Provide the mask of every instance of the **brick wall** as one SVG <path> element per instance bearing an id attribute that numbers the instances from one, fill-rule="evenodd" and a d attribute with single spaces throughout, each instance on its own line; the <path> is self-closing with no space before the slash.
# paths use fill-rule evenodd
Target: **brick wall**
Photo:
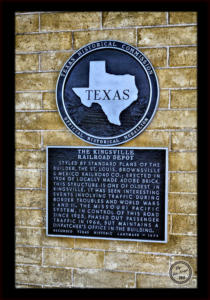
<path id="1" fill-rule="evenodd" d="M 20 288 L 75 287 L 125 287 L 129 288 L 160 287 L 196 287 L 196 133 L 196 13 L 192 12 L 79 12 L 75 13 L 43 12 L 16 13 L 16 17 L 16 138 L 16 286 Z M 45 230 L 45 172 L 45 145 L 89 145 L 76 137 L 67 130 L 58 113 L 55 98 L 56 82 L 61 68 L 70 55 L 77 49 L 87 43 L 101 39 L 112 39 L 121 40 L 137 47 L 149 58 L 156 70 L 160 86 L 160 104 L 154 119 L 142 134 L 122 146 L 151 147 L 169 147 L 169 198 L 168 231 L 169 239 L 167 244 L 66 238 L 46 237 Z M 187 261 L 193 269 L 193 277 L 188 283 L 181 285 L 174 283 L 168 275 L 170 265 L 177 260 Z"/>

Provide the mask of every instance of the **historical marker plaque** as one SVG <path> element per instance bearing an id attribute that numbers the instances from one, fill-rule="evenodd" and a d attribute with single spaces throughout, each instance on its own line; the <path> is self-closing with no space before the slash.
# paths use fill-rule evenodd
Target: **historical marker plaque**
<path id="1" fill-rule="evenodd" d="M 56 96 L 58 109 L 60 116 L 67 128 L 73 132 L 76 136 L 85 141 L 92 144 L 102 146 L 111 146 L 124 143 L 132 139 L 143 131 L 149 124 L 154 116 L 158 106 L 159 96 L 159 86 L 157 77 L 154 69 L 151 63 L 145 55 L 138 49 L 124 42 L 112 40 L 101 40 L 85 45 L 74 53 L 67 61 L 62 68 L 58 78 L 56 89 Z"/>
<path id="2" fill-rule="evenodd" d="M 124 240 L 156 242 L 167 242 L 167 188 L 168 166 L 168 148 L 126 148 L 118 147 L 112 148 L 88 147 L 47 146 L 47 201 L 46 205 L 47 215 L 46 219 L 47 235 L 52 236 L 61 236 L 83 238 Z"/>

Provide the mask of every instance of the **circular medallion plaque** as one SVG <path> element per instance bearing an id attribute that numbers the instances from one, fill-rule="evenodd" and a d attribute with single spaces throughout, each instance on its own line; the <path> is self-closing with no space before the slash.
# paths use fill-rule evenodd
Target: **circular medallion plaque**
<path id="1" fill-rule="evenodd" d="M 72 131 L 76 136 L 89 143 L 102 146 L 111 146 L 124 143 L 132 139 L 142 132 L 149 124 L 154 116 L 158 105 L 159 97 L 159 89 L 158 80 L 153 67 L 144 54 L 134 47 L 123 42 L 111 40 L 104 40 L 91 43 L 84 46 L 74 53 L 68 60 L 63 67 L 59 75 L 56 89 L 57 105 L 61 117 L 68 129 Z"/>

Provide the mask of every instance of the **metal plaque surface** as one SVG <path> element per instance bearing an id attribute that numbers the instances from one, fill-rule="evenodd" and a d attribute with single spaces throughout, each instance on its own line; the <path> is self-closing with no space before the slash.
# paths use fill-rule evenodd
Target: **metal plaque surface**
<path id="1" fill-rule="evenodd" d="M 168 148 L 160 148 L 88 147 L 49 146 L 46 148 L 47 156 L 47 161 L 46 180 L 47 184 L 46 199 L 46 235 L 53 236 L 99 239 L 139 241 L 167 243 L 167 222 L 168 166 Z"/>
<path id="2" fill-rule="evenodd" d="M 76 136 L 89 143 L 102 146 L 111 146 L 124 143 L 141 133 L 150 123 L 157 109 L 159 98 L 159 89 L 158 80 L 153 67 L 147 57 L 136 48 L 123 42 L 110 40 L 102 40 L 84 46 L 73 54 L 64 65 L 61 71 L 57 82 L 56 93 L 56 99 L 59 112 L 61 117 L 67 128 L 73 132 Z"/>

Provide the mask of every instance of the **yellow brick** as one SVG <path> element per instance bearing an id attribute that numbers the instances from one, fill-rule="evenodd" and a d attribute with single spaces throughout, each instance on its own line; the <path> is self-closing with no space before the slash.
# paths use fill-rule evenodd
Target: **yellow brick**
<path id="1" fill-rule="evenodd" d="M 18 247 L 16 248 L 15 259 L 16 263 L 27 264 L 41 264 L 42 258 L 42 250 L 41 248 L 23 247 Z"/>
<path id="2" fill-rule="evenodd" d="M 88 251 L 65 249 L 54 249 L 50 248 L 50 249 L 45 248 L 44 251 L 44 263 L 45 265 L 69 267 L 86 268 L 94 268 L 92 269 L 98 268 L 96 269 L 101 268 L 103 267 L 104 257 L 104 253 L 100 251 Z"/>
<path id="3" fill-rule="evenodd" d="M 28 74 L 16 74 L 16 79 L 15 83 L 16 87 L 16 91 L 21 91 L 26 90 L 24 91 L 37 90 L 55 90 L 56 86 L 57 79 L 58 77 L 58 73 L 30 73 Z"/>
<path id="4" fill-rule="evenodd" d="M 16 93 L 15 96 L 15 104 L 16 110 L 38 110 L 42 108 L 41 105 L 42 97 L 41 93 Z"/>
<path id="5" fill-rule="evenodd" d="M 41 181 L 41 177 L 40 172 L 39 170 L 16 170 L 16 187 L 19 188 L 40 188 Z"/>
<path id="6" fill-rule="evenodd" d="M 195 90 L 172 90 L 171 93 L 171 108 L 196 108 L 197 106 L 197 91 Z"/>
<path id="7" fill-rule="evenodd" d="M 49 53 L 45 53 L 41 54 L 41 70 L 54 71 L 52 70 L 60 71 L 64 64 L 67 60 L 72 54 L 74 52 L 67 52 L 69 53 L 63 52 L 65 53 L 56 52 L 53 52 Z"/>
<path id="8" fill-rule="evenodd" d="M 125 42 L 133 45 L 136 46 L 136 30 L 134 29 L 122 29 L 120 30 L 112 30 L 94 31 L 78 32 L 74 32 L 74 48 L 77 49 L 88 43 L 100 40 L 107 40 L 111 39 L 112 40 L 116 40 L 125 41 Z"/>
<path id="9" fill-rule="evenodd" d="M 161 88 L 185 88 L 196 87 L 197 83 L 197 73 L 195 68 L 182 68 L 180 69 L 162 69 L 156 70 L 159 81 L 159 83 Z"/>
<path id="10" fill-rule="evenodd" d="M 15 195 L 16 206 L 19 207 L 33 207 L 44 208 L 45 206 L 46 197 L 46 193 L 45 191 L 35 190 L 16 190 Z"/>
<path id="11" fill-rule="evenodd" d="M 182 12 L 169 12 L 169 23 L 172 24 L 179 24 L 196 23 L 197 21 L 197 13 L 195 12 L 186 12 L 180 11 Z"/>
<path id="12" fill-rule="evenodd" d="M 44 226 L 43 218 L 43 214 L 42 210 L 34 209 L 16 209 L 16 225 L 19 226 L 30 226 L 37 227 Z"/>
<path id="13" fill-rule="evenodd" d="M 184 194 L 178 193 L 180 194 L 169 193 L 168 198 L 169 199 L 168 204 L 168 209 L 170 213 L 188 213 L 195 214 L 197 211 L 197 196 L 194 194 Z"/>
<path id="14" fill-rule="evenodd" d="M 197 238 L 194 236 L 189 236 L 173 235 L 169 235 L 169 237 L 168 242 L 164 244 L 152 243 L 138 243 L 139 248 L 139 252 L 150 252 L 159 253 L 178 254 L 183 254 L 196 255 L 197 249 Z"/>
<path id="15" fill-rule="evenodd" d="M 169 276 L 159 276 L 143 274 L 137 274 L 136 281 L 136 287 L 139 288 L 183 288 L 196 288 L 197 286 L 197 282 L 195 278 L 189 280 L 189 282 L 182 284 L 175 283 Z"/>
<path id="16" fill-rule="evenodd" d="M 166 67 L 167 65 L 167 52 L 166 48 L 157 48 L 147 49 L 143 48 L 142 50 L 140 47 L 140 51 L 146 55 L 147 57 L 151 62 L 154 68 L 155 67 Z"/>
<path id="17" fill-rule="evenodd" d="M 177 261 L 183 261 L 187 263 L 191 266 L 192 270 L 192 276 L 197 276 L 197 258 L 195 257 L 186 257 L 176 256 L 172 256 L 171 260 L 171 264 L 175 263 Z"/>
<path id="18" fill-rule="evenodd" d="M 39 69 L 39 56 L 36 54 L 19 54 L 15 56 L 15 70 L 16 72 L 25 71 L 38 71 Z"/>
<path id="19" fill-rule="evenodd" d="M 39 16 L 38 14 L 34 14 L 32 15 L 29 14 L 25 15 L 19 15 L 15 16 L 15 29 L 16 33 L 34 32 L 38 32 L 39 30 Z"/>
<path id="20" fill-rule="evenodd" d="M 131 242 L 125 241 L 127 242 L 121 241 L 108 240 L 86 239 L 75 239 L 75 248 L 84 249 L 96 249 L 113 251 L 132 252 L 137 252 L 137 242 Z"/>
<path id="21" fill-rule="evenodd" d="M 196 66 L 197 64 L 197 51 L 196 47 L 174 47 L 169 49 L 169 65 L 172 66 Z"/>
<path id="22" fill-rule="evenodd" d="M 36 266 L 17 266 L 16 269 L 16 280 L 17 282 L 26 283 L 41 284 L 45 284 L 54 287 L 58 287 L 62 286 L 71 287 L 72 283 L 72 270 L 66 269 L 55 268 Z"/>
<path id="23" fill-rule="evenodd" d="M 73 238 L 57 237 L 46 236 L 46 229 L 42 230 L 42 245 L 45 246 L 63 247 L 68 248 L 74 248 L 74 240 Z"/>
<path id="24" fill-rule="evenodd" d="M 159 106 L 157 107 L 162 108 L 168 108 L 169 98 L 169 91 L 167 90 L 160 90 Z"/>
<path id="25" fill-rule="evenodd" d="M 93 28 L 99 29 L 100 27 L 100 17 L 101 13 L 99 12 L 62 12 L 60 13 L 53 13 L 41 14 L 41 23 L 40 21 L 42 31 L 64 30 L 88 29 Z"/>
<path id="26" fill-rule="evenodd" d="M 169 170 L 172 171 L 196 171 L 197 165 L 197 157 L 196 153 L 180 152 L 182 153 L 176 152 L 172 152 L 170 153 L 169 154 Z"/>
<path id="27" fill-rule="evenodd" d="M 196 192 L 197 190 L 197 174 L 191 173 L 171 173 L 170 176 L 170 192 Z"/>
<path id="28" fill-rule="evenodd" d="M 145 131 L 139 135 L 135 138 L 126 143 L 126 146 L 129 147 L 139 146 L 144 147 L 168 147 L 169 145 L 169 133 L 167 132 L 149 131 Z"/>
<path id="29" fill-rule="evenodd" d="M 26 284 L 19 284 L 14 286 L 16 287 L 14 288 L 25 288 L 23 289 L 28 288 L 33 289 L 31 288 L 35 289 L 33 288 L 38 288 L 38 289 L 42 288 L 42 287 L 41 283 L 40 285 Z"/>
<path id="30" fill-rule="evenodd" d="M 40 132 L 17 132 L 15 133 L 16 149 L 40 149 L 41 147 L 41 136 Z"/>
<path id="31" fill-rule="evenodd" d="M 56 131 L 54 132 L 43 132 L 43 140 L 44 146 L 49 145 L 61 145 L 66 146 L 70 145 L 75 146 L 85 146 L 89 145 L 77 137 L 69 131 L 56 132 Z"/>
<path id="32" fill-rule="evenodd" d="M 16 244 L 22 245 L 39 246 L 41 245 L 42 241 L 42 233 L 41 228 L 16 228 L 15 234 L 16 240 Z"/>
<path id="33" fill-rule="evenodd" d="M 167 110 L 169 111 L 159 111 L 155 114 L 154 118 L 150 124 L 149 123 L 148 129 L 182 129 L 186 128 L 187 129 L 196 128 L 197 123 L 196 120 L 197 115 L 195 111 L 173 111 Z"/>
<path id="34" fill-rule="evenodd" d="M 43 150 L 42 152 L 38 151 L 28 152 L 30 151 L 17 151 L 16 154 L 16 168 L 25 168 L 23 169 L 30 168 L 28 169 L 45 168 L 46 166 L 46 162 L 45 153 Z"/>
<path id="35" fill-rule="evenodd" d="M 172 215 L 172 233 L 189 234 L 196 234 L 197 230 L 196 220 L 196 216 L 177 215 Z"/>
<path id="36" fill-rule="evenodd" d="M 138 29 L 138 47 L 145 46 L 156 46 L 177 45 L 189 45 L 196 44 L 197 39 L 196 26 L 189 26 L 185 27 L 184 26 L 182 27 L 151 28 L 144 28 Z"/>
<path id="37" fill-rule="evenodd" d="M 128 12 L 103 12 L 103 27 L 121 27 L 136 26 L 155 25 L 159 25 L 166 24 L 166 16 L 165 12 L 140 12 L 130 11 Z"/>
<path id="38" fill-rule="evenodd" d="M 68 50 L 72 48 L 72 34 L 69 32 L 62 32 L 58 33 L 51 33 L 27 35 L 20 35 L 16 36 L 16 51 L 26 52 L 33 51 L 37 51 L 58 50 Z"/>
<path id="39" fill-rule="evenodd" d="M 64 129 L 65 126 L 60 117 L 58 113 L 59 112 L 36 112 L 38 113 L 30 112 L 17 112 L 16 115 L 16 128 L 19 129 L 26 129 L 31 130 L 29 129 L 38 130 L 45 130 L 43 129 L 49 130 Z"/>
<path id="40" fill-rule="evenodd" d="M 196 132 L 172 132 L 172 145 L 171 143 L 172 150 L 196 150 L 197 148 L 197 136 Z"/>
<path id="41" fill-rule="evenodd" d="M 53 92 L 44 92 L 43 95 L 43 108 L 47 110 L 53 109 L 51 110 L 57 110 L 56 99 L 55 93 Z"/>
<path id="42" fill-rule="evenodd" d="M 42 190 L 44 188 L 45 190 L 46 186 L 46 171 L 42 170 Z"/>
<path id="43" fill-rule="evenodd" d="M 106 269 L 126 271 L 146 272 L 167 273 L 169 269 L 169 257 L 155 255 L 149 254 L 126 253 L 112 252 L 106 252 L 105 255 L 105 267 Z"/>
<path id="44" fill-rule="evenodd" d="M 99 270 L 74 270 L 74 287 L 85 288 L 134 288 L 135 286 L 135 274 L 123 272 L 115 272 Z"/>

